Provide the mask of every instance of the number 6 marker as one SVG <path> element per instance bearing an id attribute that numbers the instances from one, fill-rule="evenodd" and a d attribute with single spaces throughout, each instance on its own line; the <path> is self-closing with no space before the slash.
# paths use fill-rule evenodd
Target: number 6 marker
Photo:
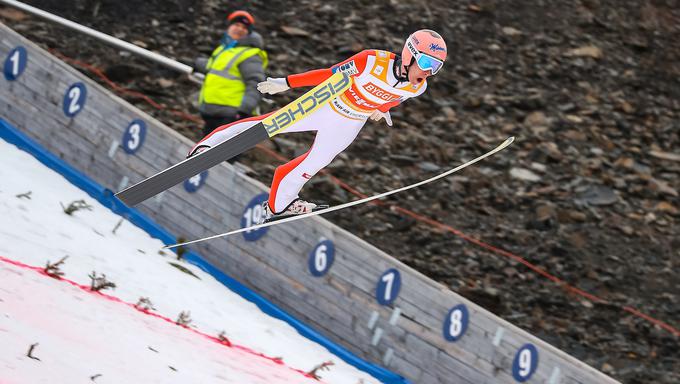
<path id="1" fill-rule="evenodd" d="M 320 277 L 326 274 L 330 269 L 334 260 L 334 246 L 332 241 L 328 240 L 323 240 L 317 244 L 310 254 L 309 256 L 308 265 L 310 273 L 316 277 Z"/>

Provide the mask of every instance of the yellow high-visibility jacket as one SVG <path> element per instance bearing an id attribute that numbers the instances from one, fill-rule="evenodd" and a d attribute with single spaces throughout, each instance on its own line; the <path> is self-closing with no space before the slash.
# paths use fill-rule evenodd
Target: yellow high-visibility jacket
<path id="1" fill-rule="evenodd" d="M 262 97 L 256 88 L 257 83 L 265 79 L 264 71 L 268 64 L 268 55 L 262 48 L 262 40 L 259 34 L 253 32 L 246 37 L 242 39 L 233 47 L 229 47 L 222 44 L 215 49 L 210 58 L 205 64 L 206 75 L 199 98 L 199 107 L 201 114 L 211 116 L 232 116 L 238 113 L 254 114 L 256 107 Z"/>

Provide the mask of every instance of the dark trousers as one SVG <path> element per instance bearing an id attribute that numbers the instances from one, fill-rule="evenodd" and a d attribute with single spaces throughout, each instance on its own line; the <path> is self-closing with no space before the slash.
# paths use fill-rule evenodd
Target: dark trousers
<path id="1" fill-rule="evenodd" d="M 211 133 L 215 129 L 223 125 L 229 124 L 244 118 L 250 117 L 250 115 L 246 115 L 222 116 L 214 116 L 200 115 L 204 121 L 203 133 L 203 137 L 205 137 Z M 233 163 L 239 159 L 241 155 L 238 155 L 226 161 L 233 164 Z"/>

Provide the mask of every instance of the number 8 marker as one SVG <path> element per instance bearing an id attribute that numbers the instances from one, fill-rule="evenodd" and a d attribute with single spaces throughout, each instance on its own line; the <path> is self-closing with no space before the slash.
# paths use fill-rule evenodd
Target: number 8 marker
<path id="1" fill-rule="evenodd" d="M 444 338 L 448 341 L 454 342 L 460 339 L 466 331 L 468 326 L 469 316 L 468 310 L 464 304 L 459 304 L 450 310 L 445 320 L 443 330 Z"/>

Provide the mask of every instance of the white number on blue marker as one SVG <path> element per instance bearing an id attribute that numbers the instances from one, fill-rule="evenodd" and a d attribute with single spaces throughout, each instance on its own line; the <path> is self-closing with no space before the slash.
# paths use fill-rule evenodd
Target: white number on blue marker
<path id="1" fill-rule="evenodd" d="M 535 372 L 538 366 L 539 357 L 537 348 L 534 345 L 527 343 L 520 348 L 515 355 L 512 366 L 512 372 L 514 379 L 518 382 L 527 382 Z"/>
<path id="2" fill-rule="evenodd" d="M 310 253 L 308 257 L 308 268 L 311 274 L 316 277 L 320 277 L 326 274 L 330 269 L 334 261 L 335 248 L 333 242 L 330 240 L 327 239 L 320 241 Z"/>
<path id="3" fill-rule="evenodd" d="M 387 274 L 383 276 L 381 280 L 386 284 L 385 287 L 385 293 L 383 299 L 386 301 L 390 301 L 391 298 L 392 288 L 394 281 L 395 275 L 393 272 Z"/>
<path id="4" fill-rule="evenodd" d="M 459 304 L 450 309 L 445 319 L 443 327 L 443 336 L 447 341 L 454 342 L 461 338 L 465 333 L 467 329 L 469 320 L 469 313 L 467 307 L 463 304 Z"/>
<path id="5" fill-rule="evenodd" d="M 530 350 L 524 348 L 519 354 L 519 363 L 518 361 L 519 369 L 519 376 L 526 377 L 531 371 L 532 355 Z"/>
<path id="6" fill-rule="evenodd" d="M 401 285 L 401 278 L 398 270 L 393 268 L 383 273 L 378 282 L 376 289 L 376 298 L 380 305 L 390 305 L 398 296 Z"/>
<path id="7" fill-rule="evenodd" d="M 79 103 L 79 99 L 81 94 L 81 90 L 77 87 L 74 87 L 70 89 L 68 96 L 70 100 L 68 111 L 70 114 L 74 114 L 79 111 L 81 107 Z"/>
<path id="8" fill-rule="evenodd" d="M 257 224 L 261 222 L 263 213 L 262 207 L 260 205 L 256 205 L 249 208 L 245 211 L 244 216 L 246 223 L 245 227 L 250 227 Z M 247 230 L 248 233 L 254 230 Z"/>
<path id="9" fill-rule="evenodd" d="M 12 56 L 11 55 L 10 60 L 12 63 L 12 68 L 11 72 L 14 77 L 16 77 L 19 73 L 20 66 L 21 54 L 19 50 L 16 50 Z"/>
<path id="10" fill-rule="evenodd" d="M 131 138 L 128 142 L 127 145 L 130 150 L 136 150 L 139 145 L 141 141 L 140 138 L 140 131 L 141 129 L 139 125 L 139 124 L 134 123 L 131 127 L 130 125 L 129 131 Z"/>
<path id="11" fill-rule="evenodd" d="M 200 174 L 194 176 L 189 179 L 189 183 L 190 183 L 196 187 L 199 187 L 202 179 L 202 175 Z"/>
<path id="12" fill-rule="evenodd" d="M 76 82 L 65 92 L 63 100 L 63 111 L 65 115 L 71 118 L 75 117 L 79 113 L 84 110 L 84 106 L 86 102 L 87 94 L 87 90 L 85 85 L 81 82 Z"/>
<path id="13" fill-rule="evenodd" d="M 327 257 L 326 253 L 327 247 L 324 243 L 317 248 L 317 249 L 315 253 L 315 266 L 317 271 L 322 271 L 326 269 L 327 263 Z"/>
<path id="14" fill-rule="evenodd" d="M 26 69 L 27 63 L 28 54 L 25 48 L 20 45 L 9 52 L 8 55 L 4 61 L 3 71 L 5 79 L 9 81 L 13 81 L 17 79 L 23 72 Z"/>
<path id="15" fill-rule="evenodd" d="M 240 222 L 242 228 L 248 228 L 261 222 L 265 213 L 262 206 L 263 203 L 268 200 L 268 193 L 261 193 L 253 198 L 246 206 L 243 212 Z M 256 229 L 255 230 L 251 229 L 243 232 L 243 236 L 246 241 L 256 241 L 266 234 L 269 230 L 269 226 L 264 228 Z"/>
<path id="16" fill-rule="evenodd" d="M 456 310 L 452 311 L 450 316 L 451 324 L 449 328 L 449 332 L 451 336 L 455 337 L 459 336 L 462 330 L 462 311 L 460 310 Z"/>
<path id="17" fill-rule="evenodd" d="M 129 154 L 133 154 L 143 146 L 145 140 L 146 130 L 146 125 L 144 121 L 139 119 L 135 119 L 129 124 L 124 133 L 122 140 L 122 146 L 125 152 Z"/>

